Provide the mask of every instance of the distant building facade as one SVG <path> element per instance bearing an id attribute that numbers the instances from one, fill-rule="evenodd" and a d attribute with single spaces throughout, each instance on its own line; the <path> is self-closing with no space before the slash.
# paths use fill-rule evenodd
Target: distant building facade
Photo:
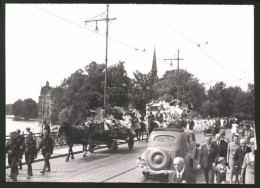
<path id="1" fill-rule="evenodd" d="M 53 89 L 53 88 L 49 86 L 49 82 L 47 81 L 45 86 L 42 87 L 41 90 L 39 98 L 38 109 L 38 118 L 43 119 L 48 119 L 49 121 L 52 111 L 52 107 L 53 103 L 51 94 Z"/>

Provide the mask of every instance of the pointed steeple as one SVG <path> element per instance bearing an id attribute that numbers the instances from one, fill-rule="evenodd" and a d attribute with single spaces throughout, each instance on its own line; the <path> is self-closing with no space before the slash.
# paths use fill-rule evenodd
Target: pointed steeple
<path id="1" fill-rule="evenodd" d="M 152 76 L 158 77 L 157 76 L 157 67 L 156 56 L 155 47 L 154 49 L 154 53 L 153 57 L 152 68 L 151 73 L 152 71 Z"/>

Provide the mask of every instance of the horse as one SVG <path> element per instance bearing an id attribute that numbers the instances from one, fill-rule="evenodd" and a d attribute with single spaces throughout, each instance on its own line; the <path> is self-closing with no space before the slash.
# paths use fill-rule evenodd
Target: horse
<path id="1" fill-rule="evenodd" d="M 83 157 L 86 157 L 87 151 L 87 146 L 89 142 L 89 140 L 90 132 L 89 127 L 81 125 L 71 125 L 67 123 L 63 123 L 58 130 L 58 137 L 62 136 L 63 135 L 65 136 L 67 144 L 69 147 L 69 151 L 68 155 L 66 159 L 66 162 L 70 161 L 69 160 L 70 155 L 71 155 L 71 159 L 74 159 L 74 154 L 72 148 L 74 144 L 82 144 L 83 146 Z"/>
<path id="2" fill-rule="evenodd" d="M 146 135 L 146 141 L 148 141 L 149 135 L 148 122 L 146 121 L 141 121 L 140 124 L 140 128 L 135 130 L 137 138 L 140 143 L 141 139 L 143 142 L 143 136 Z"/>

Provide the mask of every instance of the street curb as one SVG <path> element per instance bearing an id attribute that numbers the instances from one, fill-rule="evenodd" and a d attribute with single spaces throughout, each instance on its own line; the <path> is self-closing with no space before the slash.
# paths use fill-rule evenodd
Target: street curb
<path id="1" fill-rule="evenodd" d="M 69 154 L 62 154 L 55 156 L 51 156 L 50 159 L 53 159 L 66 156 Z M 34 163 L 36 162 L 39 162 L 44 161 L 44 158 L 40 159 L 36 159 L 35 158 Z M 101 146 L 95 149 L 96 150 L 107 148 L 107 146 Z M 118 145 L 128 144 L 127 143 L 127 142 L 119 142 Z M 72 153 L 75 154 L 83 153 L 83 151 L 77 151 L 75 152 Z M 9 169 L 10 167 L 9 165 L 5 167 L 5 169 Z M 26 165 L 26 162 L 22 162 L 22 165 Z M 136 142 L 139 140 L 134 140 L 134 142 Z M 87 151 L 89 151 L 88 149 Z"/>

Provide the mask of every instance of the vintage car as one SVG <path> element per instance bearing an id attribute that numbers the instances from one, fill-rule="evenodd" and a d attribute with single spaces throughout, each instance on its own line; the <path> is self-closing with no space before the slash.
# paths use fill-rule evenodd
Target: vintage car
<path id="1" fill-rule="evenodd" d="M 190 130 L 185 130 L 174 128 L 157 128 L 151 133 L 148 144 L 148 148 L 142 154 L 139 158 L 136 163 L 136 168 L 141 171 L 145 176 L 151 174 L 167 174 L 175 170 L 174 168 L 173 161 L 174 157 L 183 157 L 185 161 L 185 169 L 191 170 L 195 164 L 195 160 L 197 160 L 198 156 L 198 147 L 201 145 L 196 143 L 195 134 Z"/>

